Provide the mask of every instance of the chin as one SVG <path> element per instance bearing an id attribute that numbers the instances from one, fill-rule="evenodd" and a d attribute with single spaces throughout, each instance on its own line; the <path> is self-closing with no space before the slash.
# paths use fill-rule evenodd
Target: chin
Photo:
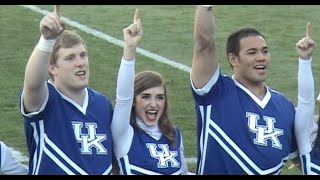
<path id="1" fill-rule="evenodd" d="M 262 82 L 266 82 L 264 81 L 268 78 L 267 77 L 266 75 L 261 75 L 263 76 L 258 76 L 255 78 L 255 82 L 259 83 Z"/>
<path id="2" fill-rule="evenodd" d="M 152 127 L 158 124 L 156 123 L 158 122 L 153 121 L 151 122 L 146 122 L 148 123 L 145 122 L 146 125 L 150 127 Z"/>
<path id="3" fill-rule="evenodd" d="M 84 81 L 79 82 L 79 86 L 83 86 L 84 87 L 88 86 L 89 82 L 88 84 L 88 80 Z"/>
<path id="4" fill-rule="evenodd" d="M 263 82 L 265 82 L 267 80 L 267 76 L 265 77 L 264 77 L 260 80 Z"/>
<path id="5" fill-rule="evenodd" d="M 87 83 L 83 83 L 81 84 L 76 85 L 76 88 L 79 89 L 83 89 L 89 85 Z"/>

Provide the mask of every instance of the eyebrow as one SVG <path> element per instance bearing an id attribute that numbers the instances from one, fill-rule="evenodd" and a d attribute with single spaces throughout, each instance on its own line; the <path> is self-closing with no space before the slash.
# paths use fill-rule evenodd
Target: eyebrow
<path id="1" fill-rule="evenodd" d="M 250 48 L 245 51 L 246 52 L 250 51 L 255 50 L 255 51 L 259 49 L 257 48 Z M 268 46 L 265 46 L 261 48 L 263 50 L 268 49 Z"/>
<path id="2" fill-rule="evenodd" d="M 142 93 L 139 95 L 151 95 L 151 93 Z M 161 93 L 160 94 L 156 94 L 156 96 L 164 96 L 166 94 Z"/>
<path id="3" fill-rule="evenodd" d="M 66 55 L 65 54 L 64 58 L 71 56 L 75 56 L 77 54 L 75 53 L 71 53 Z M 80 55 L 84 53 L 87 55 L 87 51 L 83 50 L 85 51 L 82 51 L 79 53 Z"/>

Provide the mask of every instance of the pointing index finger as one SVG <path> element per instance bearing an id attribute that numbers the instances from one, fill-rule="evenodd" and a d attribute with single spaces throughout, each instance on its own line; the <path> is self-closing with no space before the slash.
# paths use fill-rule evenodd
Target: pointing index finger
<path id="1" fill-rule="evenodd" d="M 60 5 L 55 5 L 54 8 L 54 13 L 59 16 L 60 16 Z"/>
<path id="2" fill-rule="evenodd" d="M 137 23 L 139 21 L 137 20 L 141 18 L 140 17 L 139 10 L 138 9 L 135 10 L 134 19 L 134 23 Z"/>
<path id="3" fill-rule="evenodd" d="M 311 23 L 309 22 L 307 23 L 306 32 L 306 37 L 310 37 L 311 35 Z"/>

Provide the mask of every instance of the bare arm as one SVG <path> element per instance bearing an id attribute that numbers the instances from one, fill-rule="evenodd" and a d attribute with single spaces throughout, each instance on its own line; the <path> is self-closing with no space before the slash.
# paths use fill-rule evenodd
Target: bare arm
<path id="1" fill-rule="evenodd" d="M 142 34 L 142 27 L 140 19 L 138 10 L 136 10 L 134 17 L 134 23 L 129 26 L 123 30 L 125 43 L 123 53 L 121 64 L 119 70 L 117 82 L 116 97 L 116 102 L 114 110 L 113 119 L 111 127 L 114 145 L 114 149 L 116 157 L 122 157 L 128 153 L 131 143 L 133 136 L 133 129 L 130 125 L 130 118 L 133 100 L 134 92 L 135 63 L 135 57 L 136 49 L 141 38 Z"/>
<path id="2" fill-rule="evenodd" d="M 50 13 L 43 18 L 40 23 L 40 30 L 42 34 L 41 39 L 38 44 L 33 51 L 29 59 L 26 67 L 25 74 L 23 90 L 23 104 L 26 112 L 34 112 L 40 109 L 45 100 L 48 95 L 48 91 L 46 83 L 48 71 L 50 57 L 54 41 L 63 31 L 63 24 L 60 18 L 59 6 L 55 6 L 53 13 Z"/>
<path id="3" fill-rule="evenodd" d="M 206 7 L 200 5 L 196 6 L 194 28 L 194 48 L 192 66 L 191 76 L 194 86 L 199 89 L 206 85 L 216 71 L 218 66 L 217 52 L 213 36 L 214 34 L 214 27 L 215 21 L 213 11 L 213 7 Z"/>

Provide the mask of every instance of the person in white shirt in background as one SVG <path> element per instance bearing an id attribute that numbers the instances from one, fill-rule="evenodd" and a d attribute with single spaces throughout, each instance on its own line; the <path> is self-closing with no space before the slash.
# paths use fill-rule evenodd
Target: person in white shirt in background
<path id="1" fill-rule="evenodd" d="M 11 149 L 7 147 L 7 146 L 4 142 L 0 141 L 0 175 L 27 175 L 28 173 L 28 168 L 17 160 L 13 155 Z"/>

